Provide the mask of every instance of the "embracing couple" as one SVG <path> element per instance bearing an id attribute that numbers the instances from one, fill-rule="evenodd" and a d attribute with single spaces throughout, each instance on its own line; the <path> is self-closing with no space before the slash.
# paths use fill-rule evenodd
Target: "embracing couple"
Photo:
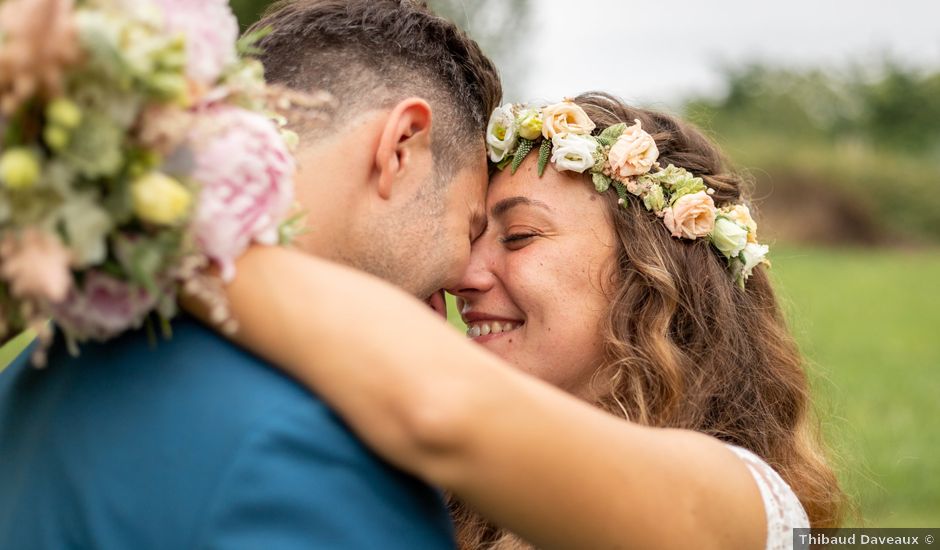
<path id="1" fill-rule="evenodd" d="M 787 548 L 792 528 L 837 526 L 842 496 L 814 427 L 804 365 L 773 293 L 740 178 L 702 132 L 672 116 L 627 105 L 598 91 L 546 106 L 501 106 L 498 71 L 468 36 L 412 0 L 298 0 L 282 3 L 258 24 L 274 30 L 259 43 L 268 80 L 302 91 L 325 90 L 337 99 L 327 122 L 301 129 L 296 193 L 310 226 L 294 248 L 254 247 L 238 261 L 236 279 L 225 289 L 238 332 L 223 337 L 197 302 L 173 327 L 173 338 L 150 347 L 146 333 L 130 333 L 71 358 L 60 342 L 52 348 L 46 370 L 33 370 L 22 357 L 0 376 L 0 545 L 4 548 L 246 548 L 403 549 L 446 548 Z M 434 314 L 445 312 L 442 288 L 454 294 L 468 334 L 460 335 Z"/>

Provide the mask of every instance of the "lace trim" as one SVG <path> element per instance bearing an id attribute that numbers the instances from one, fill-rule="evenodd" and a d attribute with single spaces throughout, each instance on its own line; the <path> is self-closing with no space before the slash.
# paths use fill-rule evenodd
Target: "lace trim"
<path id="1" fill-rule="evenodd" d="M 789 550 L 793 549 L 792 534 L 792 528 L 809 528 L 808 518 L 796 495 L 790 487 L 766 462 L 750 451 L 727 443 L 728 448 L 744 461 L 755 480 L 759 488 L 763 501 L 767 519 L 767 535 L 766 550 Z"/>

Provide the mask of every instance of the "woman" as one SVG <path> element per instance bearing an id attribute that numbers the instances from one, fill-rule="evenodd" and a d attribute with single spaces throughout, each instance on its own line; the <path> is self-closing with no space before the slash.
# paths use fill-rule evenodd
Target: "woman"
<path id="1" fill-rule="evenodd" d="M 491 159 L 515 167 L 494 173 L 487 200 L 488 228 L 472 247 L 470 267 L 455 292 L 474 345 L 463 341 L 413 299 L 369 276 L 285 250 L 255 250 L 238 267 L 270 278 L 272 285 L 245 287 L 236 280 L 228 289 L 232 310 L 241 327 L 236 339 L 278 364 L 327 399 L 366 443 L 394 464 L 450 492 L 461 502 L 454 507 L 461 546 L 470 548 L 521 546 L 517 536 L 539 547 L 584 548 L 788 548 L 793 527 L 838 525 L 841 493 L 812 429 L 807 385 L 799 353 L 786 327 L 754 241 L 756 227 L 741 208 L 742 186 L 715 147 L 691 126 L 663 114 L 632 108 L 605 94 L 587 94 L 533 114 L 519 109 L 494 114 L 489 140 Z M 541 155 L 512 154 L 535 143 L 542 134 Z M 268 320 L 250 314 L 263 308 L 274 313 Z M 720 219 L 740 219 L 734 228 Z"/>

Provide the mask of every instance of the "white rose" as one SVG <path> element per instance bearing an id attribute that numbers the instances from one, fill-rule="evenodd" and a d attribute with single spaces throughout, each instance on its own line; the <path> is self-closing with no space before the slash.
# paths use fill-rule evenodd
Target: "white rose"
<path id="1" fill-rule="evenodd" d="M 486 134 L 486 138 L 490 159 L 495 163 L 502 161 L 506 156 L 515 146 L 518 140 L 518 134 L 515 125 L 515 118 L 512 104 L 506 104 L 494 110 L 490 118 Z"/>
<path id="2" fill-rule="evenodd" d="M 744 265 L 742 271 L 742 275 L 745 279 L 750 277 L 754 268 L 759 264 L 767 262 L 766 257 L 769 251 L 769 246 L 752 243 L 748 243 L 742 250 L 744 261 Z"/>
<path id="3" fill-rule="evenodd" d="M 721 251 L 726 257 L 731 258 L 738 256 L 748 243 L 748 231 L 735 222 L 725 217 L 718 218 L 710 235 L 711 241 L 717 249 Z"/>
<path id="4" fill-rule="evenodd" d="M 557 134 L 552 138 L 553 150 L 551 160 L 559 171 L 566 170 L 581 173 L 593 167 L 595 163 L 594 153 L 598 150 L 598 142 L 593 137 L 574 134 Z"/>

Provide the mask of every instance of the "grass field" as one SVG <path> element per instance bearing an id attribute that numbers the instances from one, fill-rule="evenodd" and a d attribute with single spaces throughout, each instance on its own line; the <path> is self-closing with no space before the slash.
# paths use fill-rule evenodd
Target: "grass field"
<path id="1" fill-rule="evenodd" d="M 824 428 L 839 455 L 840 476 L 847 491 L 854 496 L 863 520 L 871 527 L 940 526 L 940 368 L 940 252 L 893 252 L 810 250 L 778 250 L 774 257 L 774 277 L 792 320 L 792 326 L 810 363 L 816 398 Z"/>
<path id="2" fill-rule="evenodd" d="M 824 430 L 836 449 L 841 480 L 858 505 L 861 518 L 848 524 L 863 522 L 871 527 L 940 526 L 940 352 L 940 251 L 902 251 L 779 249 L 774 252 L 774 276 L 797 337 L 807 357 Z M 29 340 L 23 337 L 0 351 L 1 367 Z"/>

